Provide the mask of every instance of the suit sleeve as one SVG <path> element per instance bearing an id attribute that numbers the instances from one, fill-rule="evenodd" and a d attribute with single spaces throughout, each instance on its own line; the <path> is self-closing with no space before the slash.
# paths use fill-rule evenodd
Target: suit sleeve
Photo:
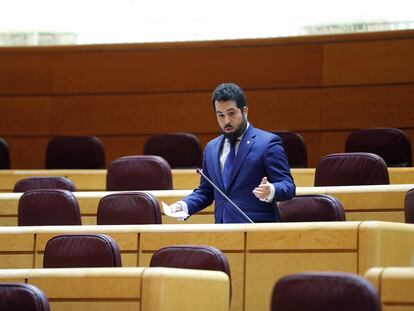
<path id="1" fill-rule="evenodd" d="M 293 179 L 291 175 L 287 157 L 285 152 L 283 146 L 282 142 L 278 136 L 275 136 L 270 142 L 267 150 L 264 155 L 265 168 L 267 173 L 268 180 L 274 185 L 275 189 L 275 195 L 273 199 L 274 202 L 279 201 L 288 200 L 292 198 L 295 194 L 296 188 Z"/>
<path id="2" fill-rule="evenodd" d="M 209 206 L 213 203 L 214 197 L 214 189 L 202 176 L 200 179 L 200 183 L 199 187 L 195 189 L 192 193 L 182 200 L 187 203 L 188 207 L 189 214 L 191 215 Z M 207 154 L 205 150 L 203 160 L 203 173 L 211 180 L 208 167 L 206 164 L 206 160 Z"/>

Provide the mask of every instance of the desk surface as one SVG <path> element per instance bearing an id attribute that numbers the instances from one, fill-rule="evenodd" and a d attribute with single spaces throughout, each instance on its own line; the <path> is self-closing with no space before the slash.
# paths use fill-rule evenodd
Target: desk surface
<path id="1" fill-rule="evenodd" d="M 356 186 L 313 187 L 297 187 L 296 195 L 311 194 L 327 194 L 336 197 L 342 204 L 345 210 L 347 220 L 352 221 L 360 221 L 371 220 L 404 222 L 404 204 L 405 194 L 407 190 L 414 188 L 414 184 L 403 184 L 399 185 Z M 96 217 L 97 209 L 100 199 L 107 195 L 116 192 L 74 192 L 75 197 L 78 199 L 83 224 L 96 224 Z M 10 226 L 17 225 L 18 204 L 21 193 L 0 193 L 0 225 L 5 226 Z M 162 191 L 147 191 L 152 194 L 160 201 L 171 204 L 181 199 L 192 192 L 192 190 L 166 190 Z M 214 223 L 213 215 L 214 211 L 214 206 L 210 206 L 189 218 L 185 223 Z M 177 223 L 177 220 L 163 215 L 162 220 L 163 223 Z"/>
<path id="2" fill-rule="evenodd" d="M 277 280 L 286 274 L 307 271 L 346 271 L 363 275 L 369 268 L 379 266 L 411 266 L 412 251 L 414 247 L 414 226 L 407 224 L 380 222 L 355 222 L 308 223 L 238 224 L 214 225 L 168 225 L 94 226 L 0 227 L 0 264 L 2 268 L 20 265 L 19 268 L 41 267 L 44 249 L 48 240 L 57 234 L 84 233 L 103 233 L 112 236 L 119 246 L 124 266 L 147 266 L 154 251 L 164 246 L 180 244 L 201 245 L 210 245 L 222 250 L 229 260 L 233 286 L 232 311 L 270 310 L 269 300 L 263 297 L 270 297 L 272 288 Z"/>
<path id="3" fill-rule="evenodd" d="M 0 170 L 0 192 L 12 192 L 15 183 L 19 180 L 27 177 L 40 176 L 63 176 L 72 180 L 79 191 L 104 191 L 106 188 L 106 170 Z M 188 169 L 172 169 L 173 185 L 175 190 L 195 189 L 199 183 L 199 176 L 194 170 Z M 414 184 L 414 168 L 389 168 L 390 180 L 391 184 Z M 314 183 L 315 168 L 308 168 L 306 169 L 292 169 L 291 172 L 297 187 L 312 187 Z"/>

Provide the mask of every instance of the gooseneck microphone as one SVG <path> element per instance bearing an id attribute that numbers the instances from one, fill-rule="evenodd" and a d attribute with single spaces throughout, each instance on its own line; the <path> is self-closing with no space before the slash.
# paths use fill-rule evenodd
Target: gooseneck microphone
<path id="1" fill-rule="evenodd" d="M 203 172 L 202 169 L 198 168 L 197 167 L 196 172 L 199 174 L 213 187 L 232 205 L 239 213 L 241 215 L 249 222 L 252 223 L 254 223 L 238 206 L 219 189 Z"/>

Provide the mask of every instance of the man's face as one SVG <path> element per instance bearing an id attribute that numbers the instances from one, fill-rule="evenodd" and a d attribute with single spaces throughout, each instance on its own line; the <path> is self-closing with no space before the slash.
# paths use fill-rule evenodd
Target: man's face
<path id="1" fill-rule="evenodd" d="M 229 140 L 233 140 L 240 136 L 244 131 L 247 125 L 247 118 L 246 120 L 248 110 L 247 106 L 243 106 L 243 112 L 238 108 L 236 103 L 233 99 L 228 101 L 215 101 L 216 115 L 219 125 L 221 129 L 224 134 Z"/>

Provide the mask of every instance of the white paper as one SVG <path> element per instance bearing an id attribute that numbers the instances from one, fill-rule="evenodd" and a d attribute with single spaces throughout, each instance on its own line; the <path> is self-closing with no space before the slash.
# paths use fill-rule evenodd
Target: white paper
<path id="1" fill-rule="evenodd" d="M 172 212 L 170 206 L 163 202 L 162 203 L 161 201 L 164 214 L 170 217 L 177 218 L 185 219 L 186 218 L 190 216 L 185 212 L 184 211 Z"/>

